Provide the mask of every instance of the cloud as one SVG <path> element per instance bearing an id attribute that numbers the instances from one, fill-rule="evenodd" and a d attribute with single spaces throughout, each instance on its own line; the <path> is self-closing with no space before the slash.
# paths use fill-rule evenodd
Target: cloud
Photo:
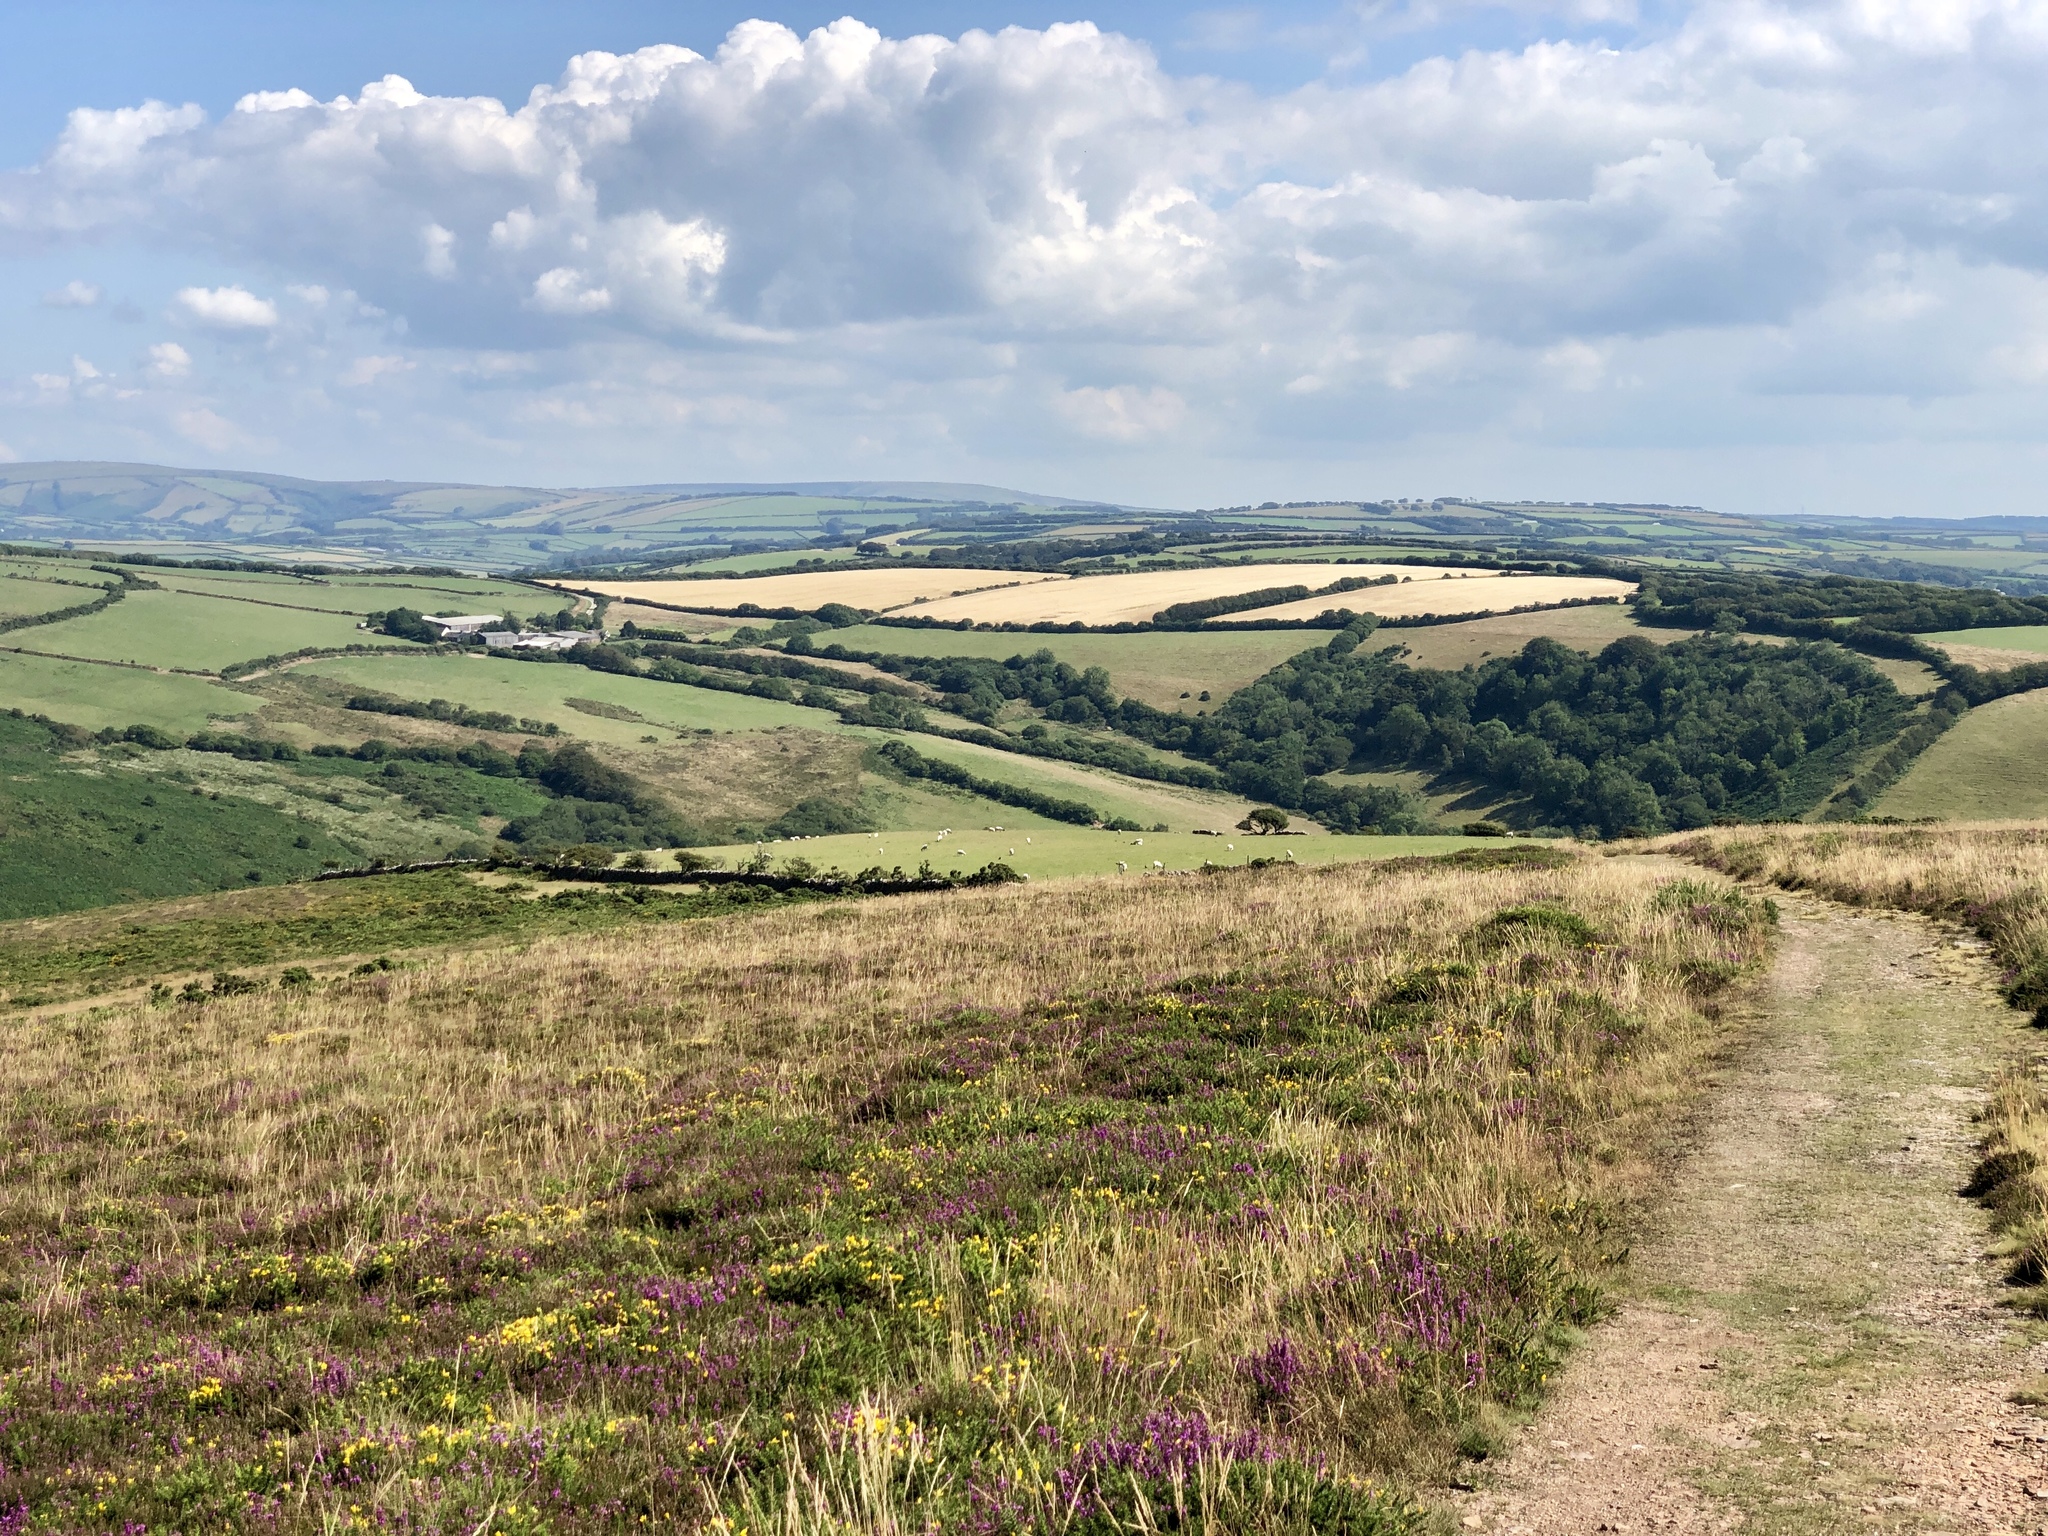
<path id="1" fill-rule="evenodd" d="M 1055 401 L 1060 413 L 1083 435 L 1123 444 L 1166 435 L 1179 425 L 1186 414 L 1186 401 L 1172 390 L 1158 386 L 1144 389 L 1122 384 L 1111 388 L 1085 387 L 1061 392 Z"/>
<path id="2" fill-rule="evenodd" d="M 316 447 L 359 402 L 307 391 L 310 377 L 364 388 L 402 372 L 423 435 L 573 453 L 646 452 L 652 421 L 676 426 L 665 452 L 765 463 L 898 444 L 942 470 L 1091 451 L 1196 485 L 1203 461 L 1385 463 L 1388 444 L 1442 442 L 1448 463 L 1517 432 L 1543 450 L 1585 440 L 1649 447 L 1730 442 L 1840 441 L 1843 397 L 1958 401 L 1953 419 L 1921 410 L 1913 431 L 2041 438 L 2048 352 L 2048 107 L 2033 83 L 2048 59 L 2048 23 L 2033 0 L 1702 0 L 1641 31 L 1616 0 L 1507 4 L 1528 46 L 1445 53 L 1376 79 L 1331 76 L 1279 94 L 1171 72 L 1148 45 L 1083 23 L 892 39 L 850 18 L 802 36 L 766 21 L 741 24 L 709 55 L 673 46 L 580 55 L 518 102 L 425 94 L 395 75 L 326 102 L 289 89 L 251 93 L 219 120 L 163 103 L 77 112 L 37 167 L 0 178 L 0 241 L 21 249 L 95 240 L 186 252 L 216 285 L 180 289 L 172 310 L 189 323 L 269 337 L 219 365 L 222 410 Z M 1358 36 L 1450 26 L 1476 6 L 1434 0 L 1355 7 Z M 1226 4 L 1188 21 L 1207 46 L 1264 45 L 1255 10 Z M 283 307 L 230 279 L 272 273 Z"/>
<path id="3" fill-rule="evenodd" d="M 346 385 L 359 387 L 373 384 L 382 378 L 412 370 L 416 366 L 404 357 L 395 355 L 367 355 L 356 359 L 340 376 L 340 382 Z"/>
<path id="4" fill-rule="evenodd" d="M 177 432 L 186 439 L 213 452 L 225 452 L 242 445 L 246 437 L 233 423 L 208 407 L 192 407 L 175 412 L 171 420 Z"/>
<path id="5" fill-rule="evenodd" d="M 97 285 L 78 279 L 72 279 L 60 288 L 43 293 L 41 301 L 45 306 L 55 308 L 88 308 L 97 305 L 103 297 L 103 290 Z"/>
<path id="6" fill-rule="evenodd" d="M 166 380 L 185 377 L 191 373 L 192 359 L 186 349 L 173 340 L 151 345 L 148 350 L 148 371 L 156 378 Z"/>
<path id="7" fill-rule="evenodd" d="M 176 302 L 187 317 L 200 325 L 223 330 L 267 329 L 278 324 L 278 312 L 274 301 L 258 298 L 240 285 L 217 288 L 187 287 L 176 292 Z"/>

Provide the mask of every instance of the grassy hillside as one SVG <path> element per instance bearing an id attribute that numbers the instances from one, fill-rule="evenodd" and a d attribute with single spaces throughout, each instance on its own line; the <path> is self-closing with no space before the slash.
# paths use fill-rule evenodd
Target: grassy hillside
<path id="1" fill-rule="evenodd" d="M 1974 708 L 1926 750 L 1872 808 L 1874 813 L 1911 819 L 1930 817 L 1967 821 L 2048 815 L 2048 691 L 2017 694 Z"/>
<path id="2" fill-rule="evenodd" d="M 1727 888 L 1668 884 L 1640 865 L 1573 860 L 1534 869 L 1333 866 L 1130 884 L 1087 882 L 768 911 L 753 921 L 669 924 L 537 939 L 397 968 L 73 1014 L 0 1015 L 10 1086 L 0 1102 L 0 1285 L 26 1301 L 0 1336 L 0 1501 L 25 1528 L 443 1529 L 494 1533 L 777 1530 L 787 1500 L 822 1514 L 803 1529 L 1111 1531 L 1184 1497 L 1211 1504 L 1223 1529 L 1269 1536 L 1426 1530 L 1416 1504 L 1534 1403 L 1621 1251 L 1661 1130 L 1683 1113 L 1723 1032 L 1702 1011 L 1768 942 L 1763 913 Z"/>
<path id="3" fill-rule="evenodd" d="M 71 756 L 49 730 L 28 719 L 0 715 L 0 915 L 14 917 L 308 875 L 326 860 L 353 859 L 353 850 L 314 823 L 232 795 L 212 794 L 140 753 L 131 766 L 113 767 L 91 752 Z"/>

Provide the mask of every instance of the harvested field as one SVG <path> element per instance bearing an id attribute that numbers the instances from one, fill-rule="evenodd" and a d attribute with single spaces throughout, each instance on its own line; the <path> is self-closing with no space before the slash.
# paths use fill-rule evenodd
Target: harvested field
<path id="1" fill-rule="evenodd" d="M 665 607 L 706 610 L 735 609 L 746 603 L 767 609 L 790 608 L 809 610 L 834 602 L 872 611 L 886 611 L 929 599 L 943 599 L 984 587 L 1012 587 L 1065 579 L 1052 573 L 990 571 L 943 568 L 924 570 L 893 568 L 863 569 L 858 568 L 752 578 L 602 582 L 576 586 L 574 590 L 598 592 L 619 599 Z"/>
<path id="2" fill-rule="evenodd" d="M 608 606 L 604 619 L 607 632 L 614 634 L 629 621 L 641 627 L 685 632 L 698 639 L 732 631 L 738 621 L 727 615 L 700 613 L 638 603 L 615 601 Z"/>
<path id="3" fill-rule="evenodd" d="M 969 619 L 979 623 L 1080 623 L 1096 625 L 1146 621 L 1169 606 L 1273 588 L 1301 585 L 1313 591 L 1348 577 L 1412 576 L 1419 585 L 1452 574 L 1444 568 L 1360 564 L 1336 568 L 1326 563 L 1288 563 L 1129 573 L 1075 578 L 1049 589 L 992 591 L 919 605 L 917 615 L 951 621 Z M 1335 599 L 1317 603 L 1317 611 L 1334 603 Z"/>
<path id="4" fill-rule="evenodd" d="M 1328 597 L 1319 597 L 1228 616 L 1217 622 L 1240 623 L 1273 620 L 1311 619 L 1331 608 L 1344 608 L 1391 617 L 1408 617 L 1427 613 L 1452 614 L 1505 611 L 1534 604 L 1553 604 L 1575 599 L 1624 598 L 1636 589 L 1633 583 L 1606 578 L 1523 575 L 1511 576 L 1481 575 L 1467 577 L 1451 588 L 1440 579 L 1426 580 L 1419 578 L 1395 587 L 1374 588 Z"/>
<path id="5" fill-rule="evenodd" d="M 1379 638 L 1374 643 L 1397 641 L 1410 652 L 1405 659 L 1412 666 L 1450 670 L 1519 651 L 1532 639 L 1545 636 L 1577 650 L 1596 653 L 1616 639 L 1635 634 L 1660 645 L 1691 637 L 1697 631 L 1637 625 L 1632 608 L 1616 604 L 1493 616 L 1456 623 L 1402 630 Z"/>

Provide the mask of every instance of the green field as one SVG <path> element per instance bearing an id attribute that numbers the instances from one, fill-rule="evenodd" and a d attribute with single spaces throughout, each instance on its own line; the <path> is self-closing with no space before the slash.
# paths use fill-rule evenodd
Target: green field
<path id="1" fill-rule="evenodd" d="M 1918 757 L 1906 774 L 1871 807 L 1874 814 L 1965 820 L 2020 818 L 2048 815 L 2048 691 L 2035 691 L 2006 697 L 1973 709 Z"/>
<path id="2" fill-rule="evenodd" d="M 326 658 L 296 669 L 413 699 L 447 698 L 472 706 L 555 721 L 582 738 L 622 745 L 639 745 L 651 730 L 755 731 L 787 727 L 841 730 L 835 714 L 772 700 L 590 670 L 577 665 L 522 662 L 476 656 L 395 655 Z M 570 709 L 571 697 L 633 710 L 639 720 L 610 719 Z"/>
<path id="3" fill-rule="evenodd" d="M 412 648 L 411 643 L 359 630 L 352 615 L 307 611 L 221 597 L 201 597 L 185 591 L 135 591 L 105 611 L 36 628 L 33 643 L 36 650 L 83 658 L 122 661 L 186 671 L 216 672 L 235 663 L 317 647 L 343 647 L 354 644 Z"/>
<path id="4" fill-rule="evenodd" d="M 2048 626 L 2012 626 L 1971 629 L 1926 634 L 1919 637 L 1934 646 L 1963 645 L 1995 649 L 2048 654 Z"/>
<path id="5" fill-rule="evenodd" d="M 1132 778 L 1053 760 L 1035 758 L 923 734 L 906 734 L 899 737 L 923 756 L 954 763 L 981 777 L 1092 805 L 1106 818 L 1121 817 L 1148 826 L 1161 822 L 1182 831 L 1194 826 L 1223 827 L 1242 817 L 1249 804 L 1230 796 Z M 1028 813 L 1008 809 L 987 819 L 1024 821 Z M 859 733 L 877 742 L 888 738 L 887 733 L 863 730 Z"/>
<path id="6" fill-rule="evenodd" d="M 99 594 L 85 587 L 17 576 L 10 572 L 0 571 L 0 619 L 39 615 L 95 601 Z"/>
<path id="7" fill-rule="evenodd" d="M 927 859 L 936 869 L 968 872 L 997 860 L 1037 879 L 1096 875 L 1138 879 L 1158 864 L 1168 871 L 1197 870 L 1205 863 L 1234 867 L 1256 858 L 1285 859 L 1290 850 L 1298 863 L 1321 863 L 1452 852 L 1467 847 L 1525 846 L 1519 842 L 1449 836 L 1387 837 L 1314 834 L 1261 836 L 1229 832 L 1219 838 L 1188 833 L 1117 833 L 1065 826 L 1026 826 L 1019 812 L 1007 813 L 1016 820 L 997 820 L 1001 833 L 981 827 L 951 827 L 949 836 L 938 839 L 939 826 L 900 832 L 819 837 L 761 845 L 736 845 L 695 851 L 736 864 L 764 850 L 778 868 L 794 857 L 807 859 L 822 869 L 838 867 L 852 873 L 873 865 L 913 871 Z"/>
<path id="8" fill-rule="evenodd" d="M 424 612 L 511 612 L 522 618 L 558 611 L 565 601 L 559 593 L 515 583 L 458 578 L 298 577 L 282 574 L 170 570 L 145 567 L 137 572 L 169 589 L 212 598 L 254 599 L 291 608 L 357 616 L 401 606 Z"/>
<path id="9" fill-rule="evenodd" d="M 249 715 L 262 706 L 264 700 L 203 679 L 156 673 L 132 667 L 63 660 L 0 649 L 0 706 L 16 708 L 93 729 L 143 724 L 187 732 L 204 728 L 214 719 Z M 0 636 L 0 646 L 36 644 L 56 626 L 41 626 Z"/>
<path id="10" fill-rule="evenodd" d="M 1157 632 L 1130 634 L 1050 634 L 990 631 L 961 631 L 862 625 L 815 636 L 814 644 L 838 643 L 850 649 L 919 656 L 972 656 L 999 660 L 1044 649 L 1079 669 L 1100 665 L 1109 671 L 1116 691 L 1162 709 L 1183 706 L 1182 692 L 1191 695 L 1184 707 L 1200 707 L 1195 696 L 1208 689 L 1215 703 L 1297 653 L 1325 644 L 1328 635 L 1292 630 L 1249 630 L 1241 632 Z"/>

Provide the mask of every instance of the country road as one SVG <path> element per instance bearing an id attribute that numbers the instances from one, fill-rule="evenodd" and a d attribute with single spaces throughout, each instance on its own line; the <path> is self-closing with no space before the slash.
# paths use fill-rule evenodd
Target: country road
<path id="1" fill-rule="evenodd" d="M 1983 1256 L 1991 1235 L 1984 1212 L 1956 1195 L 1974 1161 L 1972 1116 L 1997 1068 L 2043 1044 L 1995 995 L 1990 965 L 1979 942 L 1917 917 L 1852 910 L 1807 897 L 1780 897 L 1784 932 L 1752 1041 L 1726 1069 L 1655 1225 L 1638 1246 L 1620 1310 L 1571 1361 L 1563 1386 L 1507 1455 L 1485 1465 L 1456 1512 L 1466 1529 L 1543 1536 L 1605 1532 L 2048 1532 L 2048 1414 L 2007 1400 L 2048 1368 L 2048 1328 L 2000 1307 L 1999 1265 Z"/>

